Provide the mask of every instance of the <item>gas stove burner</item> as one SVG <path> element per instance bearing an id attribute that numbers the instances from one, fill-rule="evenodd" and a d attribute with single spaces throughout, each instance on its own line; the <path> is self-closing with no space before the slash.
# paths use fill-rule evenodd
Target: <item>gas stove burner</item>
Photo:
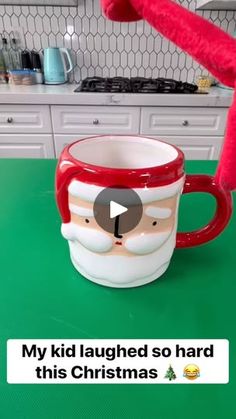
<path id="1" fill-rule="evenodd" d="M 118 93 L 125 92 L 131 92 L 130 79 L 122 77 L 107 78 L 97 77 L 89 77 L 82 81 L 81 85 L 80 86 L 76 91 L 85 92 L 114 92 Z"/>
<path id="2" fill-rule="evenodd" d="M 183 93 L 188 94 L 195 93 L 198 89 L 196 85 L 185 82 L 178 81 L 171 79 L 159 78 L 155 79 L 140 77 L 131 78 L 131 79 L 123 77 L 106 78 L 98 77 L 88 77 L 81 82 L 79 86 L 74 92 L 100 92 L 123 93 Z"/>

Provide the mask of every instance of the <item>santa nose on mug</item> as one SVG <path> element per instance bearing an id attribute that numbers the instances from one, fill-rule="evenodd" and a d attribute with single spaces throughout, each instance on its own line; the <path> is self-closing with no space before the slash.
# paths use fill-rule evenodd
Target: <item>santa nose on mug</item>
<path id="1" fill-rule="evenodd" d="M 231 194 L 219 188 L 211 176 L 197 175 L 186 176 L 184 172 L 184 157 L 182 152 L 175 147 L 161 141 L 148 138 L 132 136 L 95 136 L 78 141 L 64 148 L 58 163 L 56 175 L 56 193 L 58 206 L 62 217 L 61 235 L 68 241 L 71 259 L 74 266 L 84 277 L 99 284 L 114 287 L 133 287 L 143 285 L 160 277 L 167 269 L 175 247 L 189 247 L 204 243 L 216 237 L 224 228 L 229 220 L 232 209 Z M 215 196 L 217 205 L 215 217 L 208 225 L 199 230 L 189 233 L 177 233 L 178 209 L 181 192 L 208 192 Z M 110 217 L 107 206 L 114 202 L 108 199 L 104 205 L 96 205 L 98 197 L 102 195 L 104 190 L 109 191 L 108 196 L 130 197 L 133 193 L 137 195 L 140 204 L 131 201 L 119 216 Z"/>

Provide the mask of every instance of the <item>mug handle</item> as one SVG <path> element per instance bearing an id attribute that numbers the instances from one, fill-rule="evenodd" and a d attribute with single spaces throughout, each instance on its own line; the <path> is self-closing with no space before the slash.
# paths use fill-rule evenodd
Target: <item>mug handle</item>
<path id="1" fill-rule="evenodd" d="M 183 194 L 194 192 L 199 192 L 210 193 L 216 200 L 216 209 L 214 217 L 208 224 L 201 228 L 190 232 L 178 232 L 176 239 L 176 247 L 178 248 L 193 247 L 208 242 L 216 237 L 224 230 L 230 219 L 233 207 L 231 192 L 223 189 L 215 182 L 215 178 L 213 176 L 203 175 L 186 175 L 186 179 L 184 185 Z"/>

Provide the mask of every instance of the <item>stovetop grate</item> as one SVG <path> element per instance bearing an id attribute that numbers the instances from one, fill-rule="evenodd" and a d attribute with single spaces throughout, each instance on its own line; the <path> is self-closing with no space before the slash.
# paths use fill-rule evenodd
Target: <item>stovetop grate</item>
<path id="1" fill-rule="evenodd" d="M 178 81 L 171 79 L 159 78 L 155 79 L 139 77 L 132 78 L 118 77 L 111 78 L 93 77 L 89 77 L 81 81 L 79 86 L 74 92 L 99 92 L 122 93 L 186 93 L 190 94 L 196 92 L 198 88 L 196 85 L 185 82 Z"/>

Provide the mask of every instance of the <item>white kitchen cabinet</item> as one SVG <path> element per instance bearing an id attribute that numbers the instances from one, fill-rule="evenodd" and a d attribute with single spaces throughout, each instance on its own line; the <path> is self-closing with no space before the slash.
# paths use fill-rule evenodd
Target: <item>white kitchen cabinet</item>
<path id="1" fill-rule="evenodd" d="M 97 135 L 115 134 L 140 135 L 163 139 L 179 147 L 184 151 L 186 159 L 218 159 L 223 141 L 226 119 L 228 109 L 221 107 L 195 107 L 145 106 L 141 107 L 127 106 L 110 106 L 52 105 L 50 110 L 50 105 L 22 105 L 0 105 L 0 157 L 20 157 L 49 158 L 58 157 L 65 145 L 86 137 Z"/>
<path id="2" fill-rule="evenodd" d="M 52 128 L 50 114 L 50 110 L 49 106 L 45 105 L 0 105 L 0 132 L 3 133 L 52 133 Z"/>
<path id="3" fill-rule="evenodd" d="M 53 136 L 48 134 L 30 134 L 0 134 L 0 158 L 54 158 L 55 156 L 53 142 Z"/>
<path id="4" fill-rule="evenodd" d="M 218 136 L 213 137 L 209 136 L 210 137 L 188 137 L 178 136 L 170 137 L 162 136 L 157 138 L 160 139 L 176 146 L 181 149 L 184 153 L 186 160 L 217 160 L 219 157 L 223 141 L 223 137 L 216 137 Z"/>
<path id="5" fill-rule="evenodd" d="M 143 107 L 141 110 L 141 122 L 140 133 L 143 134 L 157 135 L 184 136 L 194 136 L 223 135 L 225 127 L 227 113 L 227 109 L 221 108 L 204 108 L 182 107 Z"/>
<path id="6" fill-rule="evenodd" d="M 90 134 L 94 135 L 99 134 L 139 134 L 140 111 L 140 107 L 110 106 L 112 107 L 104 106 L 51 106 L 53 129 L 54 133 L 59 134 L 67 134 L 71 133 L 80 135 L 82 133 Z"/>
<path id="7" fill-rule="evenodd" d="M 54 137 L 54 144 L 56 156 L 58 158 L 64 147 L 68 144 L 70 144 L 74 142 L 75 141 L 88 137 L 90 135 L 69 135 L 59 134 L 55 134 Z"/>

